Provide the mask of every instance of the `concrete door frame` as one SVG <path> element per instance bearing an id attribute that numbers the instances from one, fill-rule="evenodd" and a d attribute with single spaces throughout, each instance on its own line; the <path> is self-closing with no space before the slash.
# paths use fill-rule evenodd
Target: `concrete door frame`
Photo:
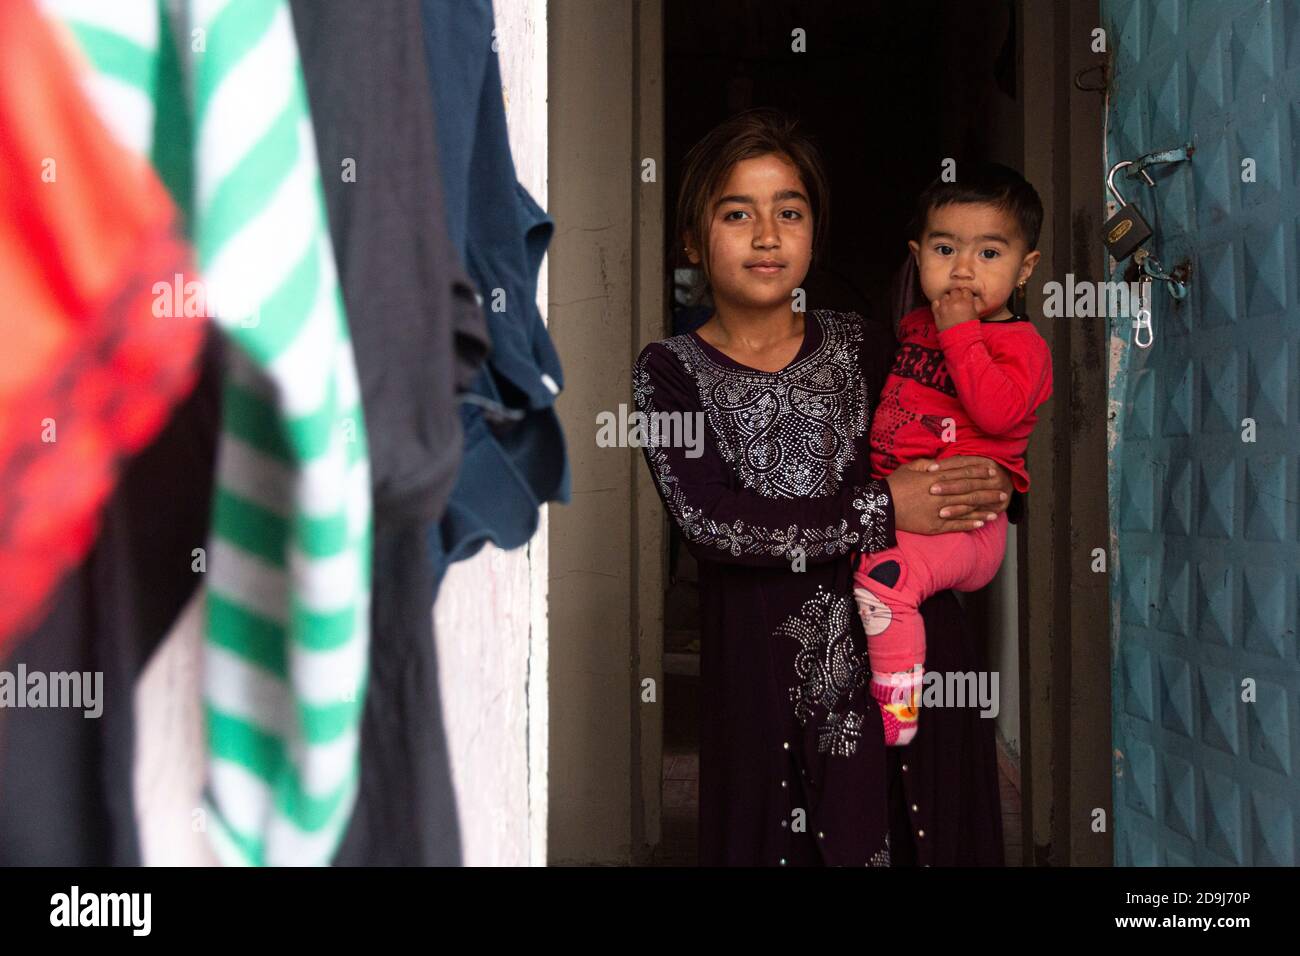
<path id="1" fill-rule="evenodd" d="M 1019 540 L 1021 673 L 1021 762 L 1023 842 L 1027 865 L 1108 865 L 1112 862 L 1110 726 L 1109 579 L 1092 569 L 1094 548 L 1108 548 L 1106 330 L 1103 318 L 1048 319 L 1034 318 L 1053 351 L 1054 397 L 1042 408 L 1027 459 L 1034 483 Z M 1042 302 L 1042 282 L 1074 274 L 1077 282 L 1105 279 L 1101 235 L 1104 97 L 1074 87 L 1075 74 L 1101 59 L 1091 48 L 1092 31 L 1101 25 L 1098 3 L 1048 4 L 1017 0 L 1019 84 L 1024 112 L 1023 174 L 1037 187 L 1046 209 L 1041 241 L 1043 262 L 1032 283 L 1031 302 Z M 1096 829 L 1098 809 L 1104 811 L 1105 829 Z"/>
<path id="2" fill-rule="evenodd" d="M 564 361 L 566 382 L 557 406 L 566 432 L 573 478 L 572 504 L 551 510 L 549 549 L 550 714 L 549 862 L 629 864 L 645 861 L 659 840 L 662 761 L 662 664 L 665 516 L 638 448 L 596 446 L 596 415 L 631 405 L 631 367 L 643 344 L 665 335 L 666 309 L 663 232 L 663 48 L 661 0 L 594 4 L 579 0 L 550 0 L 548 7 L 548 55 L 550 100 L 564 108 L 549 110 L 550 212 L 558 227 L 549 252 L 550 331 Z"/>

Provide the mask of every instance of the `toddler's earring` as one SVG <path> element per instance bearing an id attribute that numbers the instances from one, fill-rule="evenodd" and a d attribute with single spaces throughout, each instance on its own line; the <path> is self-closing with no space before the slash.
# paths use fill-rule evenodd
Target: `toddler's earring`
<path id="1" fill-rule="evenodd" d="M 1026 292 L 1025 284 L 1022 280 L 1013 292 L 1011 300 L 1010 310 L 1014 319 L 1030 319 L 1027 313 Z"/>

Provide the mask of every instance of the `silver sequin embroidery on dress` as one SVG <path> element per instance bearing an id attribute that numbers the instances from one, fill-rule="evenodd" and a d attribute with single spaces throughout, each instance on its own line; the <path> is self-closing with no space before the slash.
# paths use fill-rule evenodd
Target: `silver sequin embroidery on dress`
<path id="1" fill-rule="evenodd" d="M 890 848 L 890 838 L 888 833 L 886 833 L 883 848 L 875 852 L 870 859 L 868 865 L 874 867 L 888 867 L 891 865 Z"/>
<path id="2" fill-rule="evenodd" d="M 726 367 L 712 361 L 689 334 L 670 338 L 664 342 L 685 366 L 694 371 L 700 390 L 701 401 L 723 457 L 734 466 L 743 486 L 771 498 L 804 498 L 834 495 L 839 489 L 843 472 L 854 456 L 854 441 L 864 433 L 868 412 L 866 390 L 856 356 L 862 337 L 860 326 L 819 309 L 808 314 L 822 326 L 822 340 L 814 350 L 777 373 L 769 373 Z"/>
<path id="3" fill-rule="evenodd" d="M 768 497 L 824 496 L 838 492 L 844 467 L 853 460 L 853 442 L 864 433 L 869 408 L 865 384 L 854 354 L 862 334 L 857 320 L 845 320 L 831 312 L 813 310 L 823 332 L 822 342 L 808 355 L 778 373 L 760 373 L 722 367 L 708 358 L 688 334 L 663 341 L 695 380 L 721 456 L 735 465 L 741 482 Z M 765 554 L 789 559 L 801 551 L 809 557 L 844 554 L 857 545 L 868 552 L 884 549 L 887 495 L 879 481 L 864 485 L 850 501 L 862 530 L 852 529 L 847 519 L 831 526 L 775 528 L 710 519 L 688 502 L 662 448 L 650 447 L 647 454 L 669 510 L 687 540 L 729 551 L 732 555 Z M 637 409 L 650 416 L 656 413 L 651 376 L 642 362 L 633 371 L 633 391 Z"/>
<path id="4" fill-rule="evenodd" d="M 865 686 L 867 668 L 865 654 L 855 648 L 851 625 L 854 608 L 848 596 L 833 594 L 820 586 L 815 595 L 804 603 L 798 612 L 785 620 L 775 631 L 775 637 L 794 639 L 800 646 L 793 662 L 798 683 L 788 690 L 800 726 L 805 726 L 820 707 L 827 715 L 818 729 L 818 751 L 846 757 L 855 753 L 865 717 L 856 711 L 841 708 L 854 692 Z"/>

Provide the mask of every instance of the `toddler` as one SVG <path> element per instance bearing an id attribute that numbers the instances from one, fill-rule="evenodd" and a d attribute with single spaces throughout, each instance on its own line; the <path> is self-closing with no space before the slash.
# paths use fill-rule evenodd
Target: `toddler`
<path id="1" fill-rule="evenodd" d="M 1030 484 L 1023 457 L 1036 418 L 1035 411 L 1052 393 L 1051 357 L 1046 343 L 1025 315 L 1024 287 L 1041 255 L 1036 246 L 1043 213 L 1037 191 L 1015 171 L 993 163 L 958 167 L 955 182 L 935 181 L 920 195 L 910 248 L 917 263 L 921 287 L 929 304 L 903 317 L 898 334 L 900 344 L 871 425 L 872 477 L 880 478 L 916 459 L 976 455 L 995 460 L 1010 472 L 1014 487 L 1023 494 Z M 943 589 L 978 590 L 993 578 L 1003 558 L 1006 540 L 1005 513 L 971 531 L 928 535 L 898 531 L 895 548 L 861 556 L 854 578 L 854 593 L 867 636 L 872 695 L 881 705 L 886 745 L 906 745 L 915 736 L 925 653 L 925 632 L 918 605 Z"/>

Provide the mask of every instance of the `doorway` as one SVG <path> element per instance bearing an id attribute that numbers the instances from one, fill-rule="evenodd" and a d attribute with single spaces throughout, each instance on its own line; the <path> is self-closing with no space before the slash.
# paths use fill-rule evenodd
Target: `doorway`
<path id="1" fill-rule="evenodd" d="M 703 4 L 682 0 L 666 0 L 664 7 L 664 126 L 669 203 L 676 197 L 682 158 L 691 145 L 722 119 L 753 106 L 774 106 L 795 115 L 820 146 L 832 188 L 828 249 L 807 280 L 808 307 L 857 312 L 868 321 L 893 321 L 897 275 L 908 254 L 905 241 L 914 198 L 937 173 L 945 157 L 989 158 L 1016 165 L 1021 145 L 1014 4 L 1002 0 L 965 4 L 915 3 L 809 4 L 736 0 Z M 699 676 L 698 583 L 694 561 L 676 534 L 669 533 L 664 615 L 665 708 L 664 712 L 663 841 L 655 859 L 665 863 L 692 862 L 698 761 L 697 717 Z M 992 669 L 1018 673 L 1018 607 L 1012 542 L 1010 569 L 985 591 L 968 597 L 968 614 L 982 634 Z M 1018 861 L 1021 842 L 1016 768 L 1019 736 L 1018 680 L 1003 681 L 1000 745 L 1006 757 L 1003 786 L 1009 859 Z M 690 264 L 677 258 L 680 244 L 667 235 L 665 275 L 672 277 L 670 333 L 689 332 L 708 314 L 684 304 L 679 294 Z"/>
<path id="2" fill-rule="evenodd" d="M 642 0 L 624 5 L 549 0 L 549 90 L 566 108 L 549 114 L 551 212 L 559 226 L 550 253 L 550 327 L 565 366 L 566 387 L 557 404 L 572 451 L 573 503 L 552 513 L 549 541 L 551 729 L 548 838 L 550 863 L 693 863 L 694 730 L 698 727 L 698 650 L 691 562 L 668 532 L 663 511 L 639 450 L 593 448 L 594 417 L 631 400 L 630 365 L 645 344 L 674 331 L 676 259 L 671 213 L 684 152 L 718 121 L 749 106 L 776 106 L 794 114 L 820 144 L 830 179 L 833 210 L 826 253 L 805 282 L 809 307 L 858 312 L 870 321 L 894 321 L 893 295 L 913 200 L 947 157 L 984 157 L 1021 169 L 1044 199 L 1043 263 L 1030 286 L 1031 314 L 1048 277 L 1100 278 L 1102 96 L 1073 87 L 1073 74 L 1096 63 L 1085 42 L 1098 15 L 1095 3 L 1041 4 L 1017 0 L 809 5 L 791 0 Z M 1043 406 L 1027 459 L 1036 487 L 998 579 L 968 601 L 969 617 L 984 634 L 987 666 L 1001 672 L 998 729 L 1003 752 L 1006 855 L 1010 863 L 1110 862 L 1109 836 L 1070 843 L 1077 816 L 1097 806 L 1109 810 L 1109 666 L 1096 641 L 1109 630 L 1106 576 L 1089 574 L 1083 542 L 1106 543 L 1106 372 L 1103 328 L 1062 322 L 1038 324 L 1053 350 L 1056 397 Z"/>

